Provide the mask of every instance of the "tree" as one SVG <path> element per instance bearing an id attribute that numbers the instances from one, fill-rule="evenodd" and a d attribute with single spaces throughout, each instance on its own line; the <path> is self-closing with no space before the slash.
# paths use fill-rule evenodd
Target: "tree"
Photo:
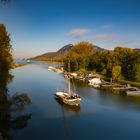
<path id="1" fill-rule="evenodd" d="M 12 54 L 11 50 L 12 50 L 10 42 L 10 38 L 6 30 L 6 27 L 2 24 L 0 24 L 0 72 L 7 71 L 9 71 L 12 67 L 13 61 Z"/>
<path id="2" fill-rule="evenodd" d="M 118 79 L 121 75 L 121 66 L 114 66 L 112 70 L 112 80 L 114 81 Z"/>
<path id="3" fill-rule="evenodd" d="M 93 45 L 91 43 L 85 42 L 81 42 L 75 45 L 74 46 L 68 54 L 69 57 L 70 55 L 70 60 L 72 68 L 71 66 L 71 69 L 73 71 L 75 71 L 81 69 L 87 69 L 89 64 L 90 58 L 90 57 L 93 53 Z"/>
<path id="4" fill-rule="evenodd" d="M 136 76 L 136 81 L 139 82 L 140 82 L 140 64 L 137 65 Z"/>

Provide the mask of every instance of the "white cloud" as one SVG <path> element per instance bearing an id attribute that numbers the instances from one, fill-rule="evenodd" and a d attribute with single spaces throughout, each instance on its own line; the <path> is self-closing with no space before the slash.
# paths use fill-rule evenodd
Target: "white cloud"
<path id="1" fill-rule="evenodd" d="M 116 37 L 114 36 L 109 36 L 105 34 L 99 34 L 94 36 L 93 35 L 92 39 L 98 41 L 102 41 L 110 43 L 116 40 Z"/>
<path id="2" fill-rule="evenodd" d="M 113 25 L 111 24 L 105 24 L 107 25 L 103 25 L 102 28 L 107 29 L 109 29 L 113 27 Z"/>
<path id="3" fill-rule="evenodd" d="M 82 37 L 83 36 L 91 30 L 87 29 L 84 29 L 80 28 L 82 29 L 78 28 L 80 29 L 74 29 L 70 31 L 69 36 L 78 37 Z"/>

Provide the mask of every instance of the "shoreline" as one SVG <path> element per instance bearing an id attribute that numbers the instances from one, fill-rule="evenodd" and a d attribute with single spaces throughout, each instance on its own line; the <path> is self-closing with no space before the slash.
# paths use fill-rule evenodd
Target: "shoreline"
<path id="1" fill-rule="evenodd" d="M 133 86 L 135 86 L 140 88 L 140 83 L 138 82 L 131 81 L 123 80 L 117 80 L 116 83 L 121 84 L 129 84 Z M 62 62 L 52 61 L 43 60 L 39 60 L 37 61 L 45 62 L 49 64 L 64 64 Z M 110 81 L 110 78 L 108 77 L 104 77 L 104 76 L 98 73 L 94 74 L 99 76 L 100 75 L 100 78 L 107 81 Z M 84 73 L 88 73 L 88 71 L 87 71 Z M 78 72 L 74 72 L 72 73 L 76 73 Z"/>
<path id="2" fill-rule="evenodd" d="M 26 66 L 28 64 L 13 64 L 13 69 L 20 67 Z"/>
<path id="3" fill-rule="evenodd" d="M 49 60 L 45 60 L 41 59 L 43 60 L 39 59 L 35 59 L 32 61 L 37 61 L 44 62 L 50 64 L 65 64 L 63 62 L 53 61 Z"/>

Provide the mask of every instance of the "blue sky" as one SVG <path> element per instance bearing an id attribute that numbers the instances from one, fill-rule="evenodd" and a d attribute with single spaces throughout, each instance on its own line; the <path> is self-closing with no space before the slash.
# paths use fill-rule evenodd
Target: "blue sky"
<path id="1" fill-rule="evenodd" d="M 63 46 L 70 43 L 74 44 L 83 41 L 88 41 L 94 44 L 107 49 L 113 49 L 117 46 L 121 46 L 133 48 L 140 48 L 140 7 L 140 0 L 20 0 L 11 0 L 11 3 L 8 5 L 0 5 L 0 23 L 4 23 L 6 25 L 8 32 L 11 36 L 14 56 L 17 58 L 30 57 L 38 55 L 44 53 L 52 51 L 56 51 Z"/>

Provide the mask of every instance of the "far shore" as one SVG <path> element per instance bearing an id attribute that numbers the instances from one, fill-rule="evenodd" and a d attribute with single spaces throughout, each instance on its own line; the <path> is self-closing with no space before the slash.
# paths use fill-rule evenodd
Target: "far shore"
<path id="1" fill-rule="evenodd" d="M 43 59 L 34 59 L 34 61 L 38 61 L 45 62 L 49 64 L 65 64 L 62 62 L 54 61 Z"/>
<path id="2" fill-rule="evenodd" d="M 15 69 L 16 68 L 26 66 L 28 64 L 14 64 L 13 68 Z"/>

